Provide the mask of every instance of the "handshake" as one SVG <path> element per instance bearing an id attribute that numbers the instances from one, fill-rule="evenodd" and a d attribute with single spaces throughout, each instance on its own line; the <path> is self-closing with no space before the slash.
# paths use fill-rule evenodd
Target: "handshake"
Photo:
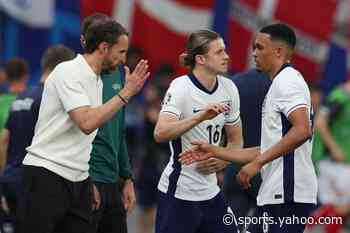
<path id="1" fill-rule="evenodd" d="M 232 162 L 245 163 L 249 163 L 244 166 L 236 176 L 237 182 L 247 189 L 251 187 L 250 180 L 255 175 L 259 172 L 263 165 L 257 158 L 256 160 L 257 154 L 260 154 L 260 149 L 256 148 L 252 149 L 244 149 L 226 148 L 217 146 L 204 142 L 195 141 L 190 143 L 194 146 L 192 148 L 180 154 L 178 161 L 184 165 L 188 165 L 192 164 L 196 162 L 203 161 L 212 158 L 216 158 Z"/>

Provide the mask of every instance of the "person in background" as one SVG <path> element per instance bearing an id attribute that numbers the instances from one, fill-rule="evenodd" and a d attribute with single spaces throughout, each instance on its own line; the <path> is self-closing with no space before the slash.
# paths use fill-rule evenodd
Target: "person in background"
<path id="1" fill-rule="evenodd" d="M 135 195 L 131 167 L 129 160 L 125 134 L 125 105 L 116 112 L 116 113 L 111 119 L 100 127 L 94 140 L 89 163 L 90 167 L 89 174 L 97 189 L 101 198 L 101 207 L 94 211 L 92 232 L 101 233 L 115 232 L 122 233 L 127 233 L 127 213 L 131 212 L 135 204 Z M 103 103 L 107 102 L 121 91 L 125 83 L 125 74 L 123 65 L 126 60 L 126 56 L 129 44 L 126 30 L 119 24 L 122 33 L 118 38 L 118 66 L 111 72 L 102 72 L 101 77 L 103 84 Z M 102 14 L 96 14 L 86 17 L 82 24 L 82 41 L 84 42 L 87 31 L 90 25 L 96 22 L 109 20 L 109 17 Z"/>
<path id="2" fill-rule="evenodd" d="M 24 59 L 20 58 L 13 58 L 5 64 L 5 70 L 7 82 L 3 87 L 3 91 L 0 95 L 0 131 L 2 130 L 7 120 L 9 109 L 12 103 L 15 99 L 18 94 L 25 90 L 27 86 L 27 82 L 29 78 L 29 68 L 28 64 Z"/>
<path id="3" fill-rule="evenodd" d="M 27 149 L 27 153 L 23 161 L 23 196 L 18 209 L 19 229 L 21 233 L 30 232 L 42 233 L 63 232 L 85 233 L 91 231 L 92 225 L 93 211 L 100 207 L 100 199 L 98 191 L 89 176 L 89 163 L 92 144 L 99 128 L 113 117 L 116 112 L 133 96 L 140 90 L 149 75 L 147 61 L 142 60 L 131 74 L 125 66 L 125 86 L 112 98 L 102 105 L 103 98 L 101 72 L 114 72 L 123 57 L 122 43 L 119 37 L 125 35 L 125 31 L 121 25 L 111 19 L 101 22 L 92 23 L 88 28 L 85 37 L 84 55 L 79 54 L 72 60 L 59 64 L 50 75 L 45 84 L 34 136 L 31 144 Z"/>
<path id="4" fill-rule="evenodd" d="M 0 138 L 0 156 L 2 163 L 0 166 L 1 168 L 5 167 L 3 175 L 0 177 L 0 181 L 2 185 L 4 194 L 10 213 L 12 219 L 14 220 L 16 215 L 16 209 L 22 188 L 22 184 L 21 180 L 22 174 L 22 162 L 26 153 L 26 149 L 31 143 L 34 133 L 35 126 L 38 118 L 40 105 L 45 82 L 49 75 L 59 63 L 73 59 L 75 57 L 75 53 L 67 47 L 61 45 L 57 45 L 46 50 L 41 60 L 41 66 L 42 74 L 40 82 L 37 86 L 30 88 L 19 94 L 11 106 L 8 119 Z"/>
<path id="5" fill-rule="evenodd" d="M 246 148 L 260 146 L 261 140 L 261 129 L 262 105 L 265 97 L 271 84 L 271 80 L 263 73 L 255 68 L 246 72 L 237 74 L 232 77 L 233 82 L 236 84 L 239 94 L 240 102 L 240 110 L 242 126 L 243 140 L 243 148 Z M 236 217 L 244 217 L 248 215 L 250 211 L 255 210 L 256 206 L 256 199 L 261 182 L 261 178 L 260 173 L 253 177 L 251 182 L 252 186 L 248 189 L 243 189 L 241 185 L 236 181 L 235 177 L 243 165 L 236 163 L 232 163 L 226 167 L 225 172 L 223 190 L 226 199 L 228 200 L 233 211 L 236 215 Z M 238 224 L 241 231 L 245 228 L 244 224 Z"/>

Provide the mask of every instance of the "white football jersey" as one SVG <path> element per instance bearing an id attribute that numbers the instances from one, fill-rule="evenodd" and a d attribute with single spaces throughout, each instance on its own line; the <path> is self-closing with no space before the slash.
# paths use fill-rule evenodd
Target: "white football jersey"
<path id="1" fill-rule="evenodd" d="M 261 170 L 262 182 L 257 199 L 258 205 L 290 203 L 316 203 L 317 189 L 317 181 L 314 167 L 311 159 L 312 149 L 312 138 L 311 138 L 293 151 L 274 160 L 265 165 Z M 287 134 L 292 125 L 288 120 L 289 114 L 298 108 L 304 107 L 307 108 L 310 115 L 310 124 L 313 125 L 313 115 L 310 95 L 308 87 L 301 74 L 290 65 L 285 65 L 274 79 L 270 88 L 265 98 L 262 110 L 262 118 L 261 151 L 262 153 L 281 140 L 283 136 Z"/>
<path id="2" fill-rule="evenodd" d="M 225 103 L 230 106 L 230 110 L 217 116 L 211 120 L 207 120 L 202 122 L 185 133 L 179 138 L 170 142 L 171 156 L 170 160 L 163 172 L 158 185 L 158 189 L 163 192 L 184 200 L 195 201 L 209 200 L 217 195 L 220 190 L 217 184 L 216 174 L 204 175 L 197 172 L 195 163 L 191 165 L 182 165 L 178 162 L 179 154 L 183 151 L 192 148 L 191 141 L 204 141 L 216 145 L 220 143 L 222 129 L 225 124 L 233 125 L 240 122 L 239 103 L 239 96 L 237 88 L 231 80 L 218 75 L 216 85 L 212 92 L 203 87 L 193 74 L 189 74 L 177 78 L 173 80 L 164 98 L 162 108 L 160 114 L 171 114 L 175 116 L 180 120 L 192 117 L 195 114 L 209 104 L 218 103 Z"/>

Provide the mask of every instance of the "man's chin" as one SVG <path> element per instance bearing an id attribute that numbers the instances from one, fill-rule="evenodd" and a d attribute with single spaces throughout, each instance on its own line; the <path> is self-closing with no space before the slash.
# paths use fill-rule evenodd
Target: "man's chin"
<path id="1" fill-rule="evenodd" d="M 228 70 L 226 67 L 225 69 L 219 70 L 217 73 L 220 75 L 227 75 L 228 74 Z"/>
<path id="2" fill-rule="evenodd" d="M 257 63 L 255 66 L 256 70 L 260 71 L 258 72 L 263 72 L 263 71 L 259 65 L 258 67 Z"/>

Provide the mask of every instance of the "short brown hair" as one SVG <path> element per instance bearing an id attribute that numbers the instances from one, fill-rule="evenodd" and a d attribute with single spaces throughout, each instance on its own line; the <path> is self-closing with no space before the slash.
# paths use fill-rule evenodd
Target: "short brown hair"
<path id="1" fill-rule="evenodd" d="M 87 31 L 88 27 L 93 23 L 102 21 L 110 19 L 111 18 L 106 15 L 101 13 L 95 13 L 97 14 L 90 15 L 84 18 L 84 19 L 81 25 L 81 33 L 85 38 Z"/>
<path id="2" fill-rule="evenodd" d="M 87 31 L 85 37 L 85 52 L 87 53 L 91 53 L 95 51 L 98 47 L 100 43 L 105 42 L 106 42 L 111 46 L 117 42 L 120 36 L 124 35 L 128 35 L 127 31 L 126 30 L 122 25 L 115 21 L 111 19 L 104 21 L 93 22 L 87 29 Z"/>
<path id="3" fill-rule="evenodd" d="M 5 65 L 5 71 L 7 76 L 7 80 L 10 82 L 21 80 L 25 75 L 29 74 L 29 66 L 26 60 L 22 59 L 24 58 L 15 57 L 8 61 Z"/>
<path id="4" fill-rule="evenodd" d="M 48 71 L 52 71 L 59 63 L 73 59 L 75 57 L 75 53 L 70 49 L 62 45 L 55 45 L 57 46 L 50 47 L 47 49 L 42 57 L 41 62 L 41 68 L 43 72 Z"/>

